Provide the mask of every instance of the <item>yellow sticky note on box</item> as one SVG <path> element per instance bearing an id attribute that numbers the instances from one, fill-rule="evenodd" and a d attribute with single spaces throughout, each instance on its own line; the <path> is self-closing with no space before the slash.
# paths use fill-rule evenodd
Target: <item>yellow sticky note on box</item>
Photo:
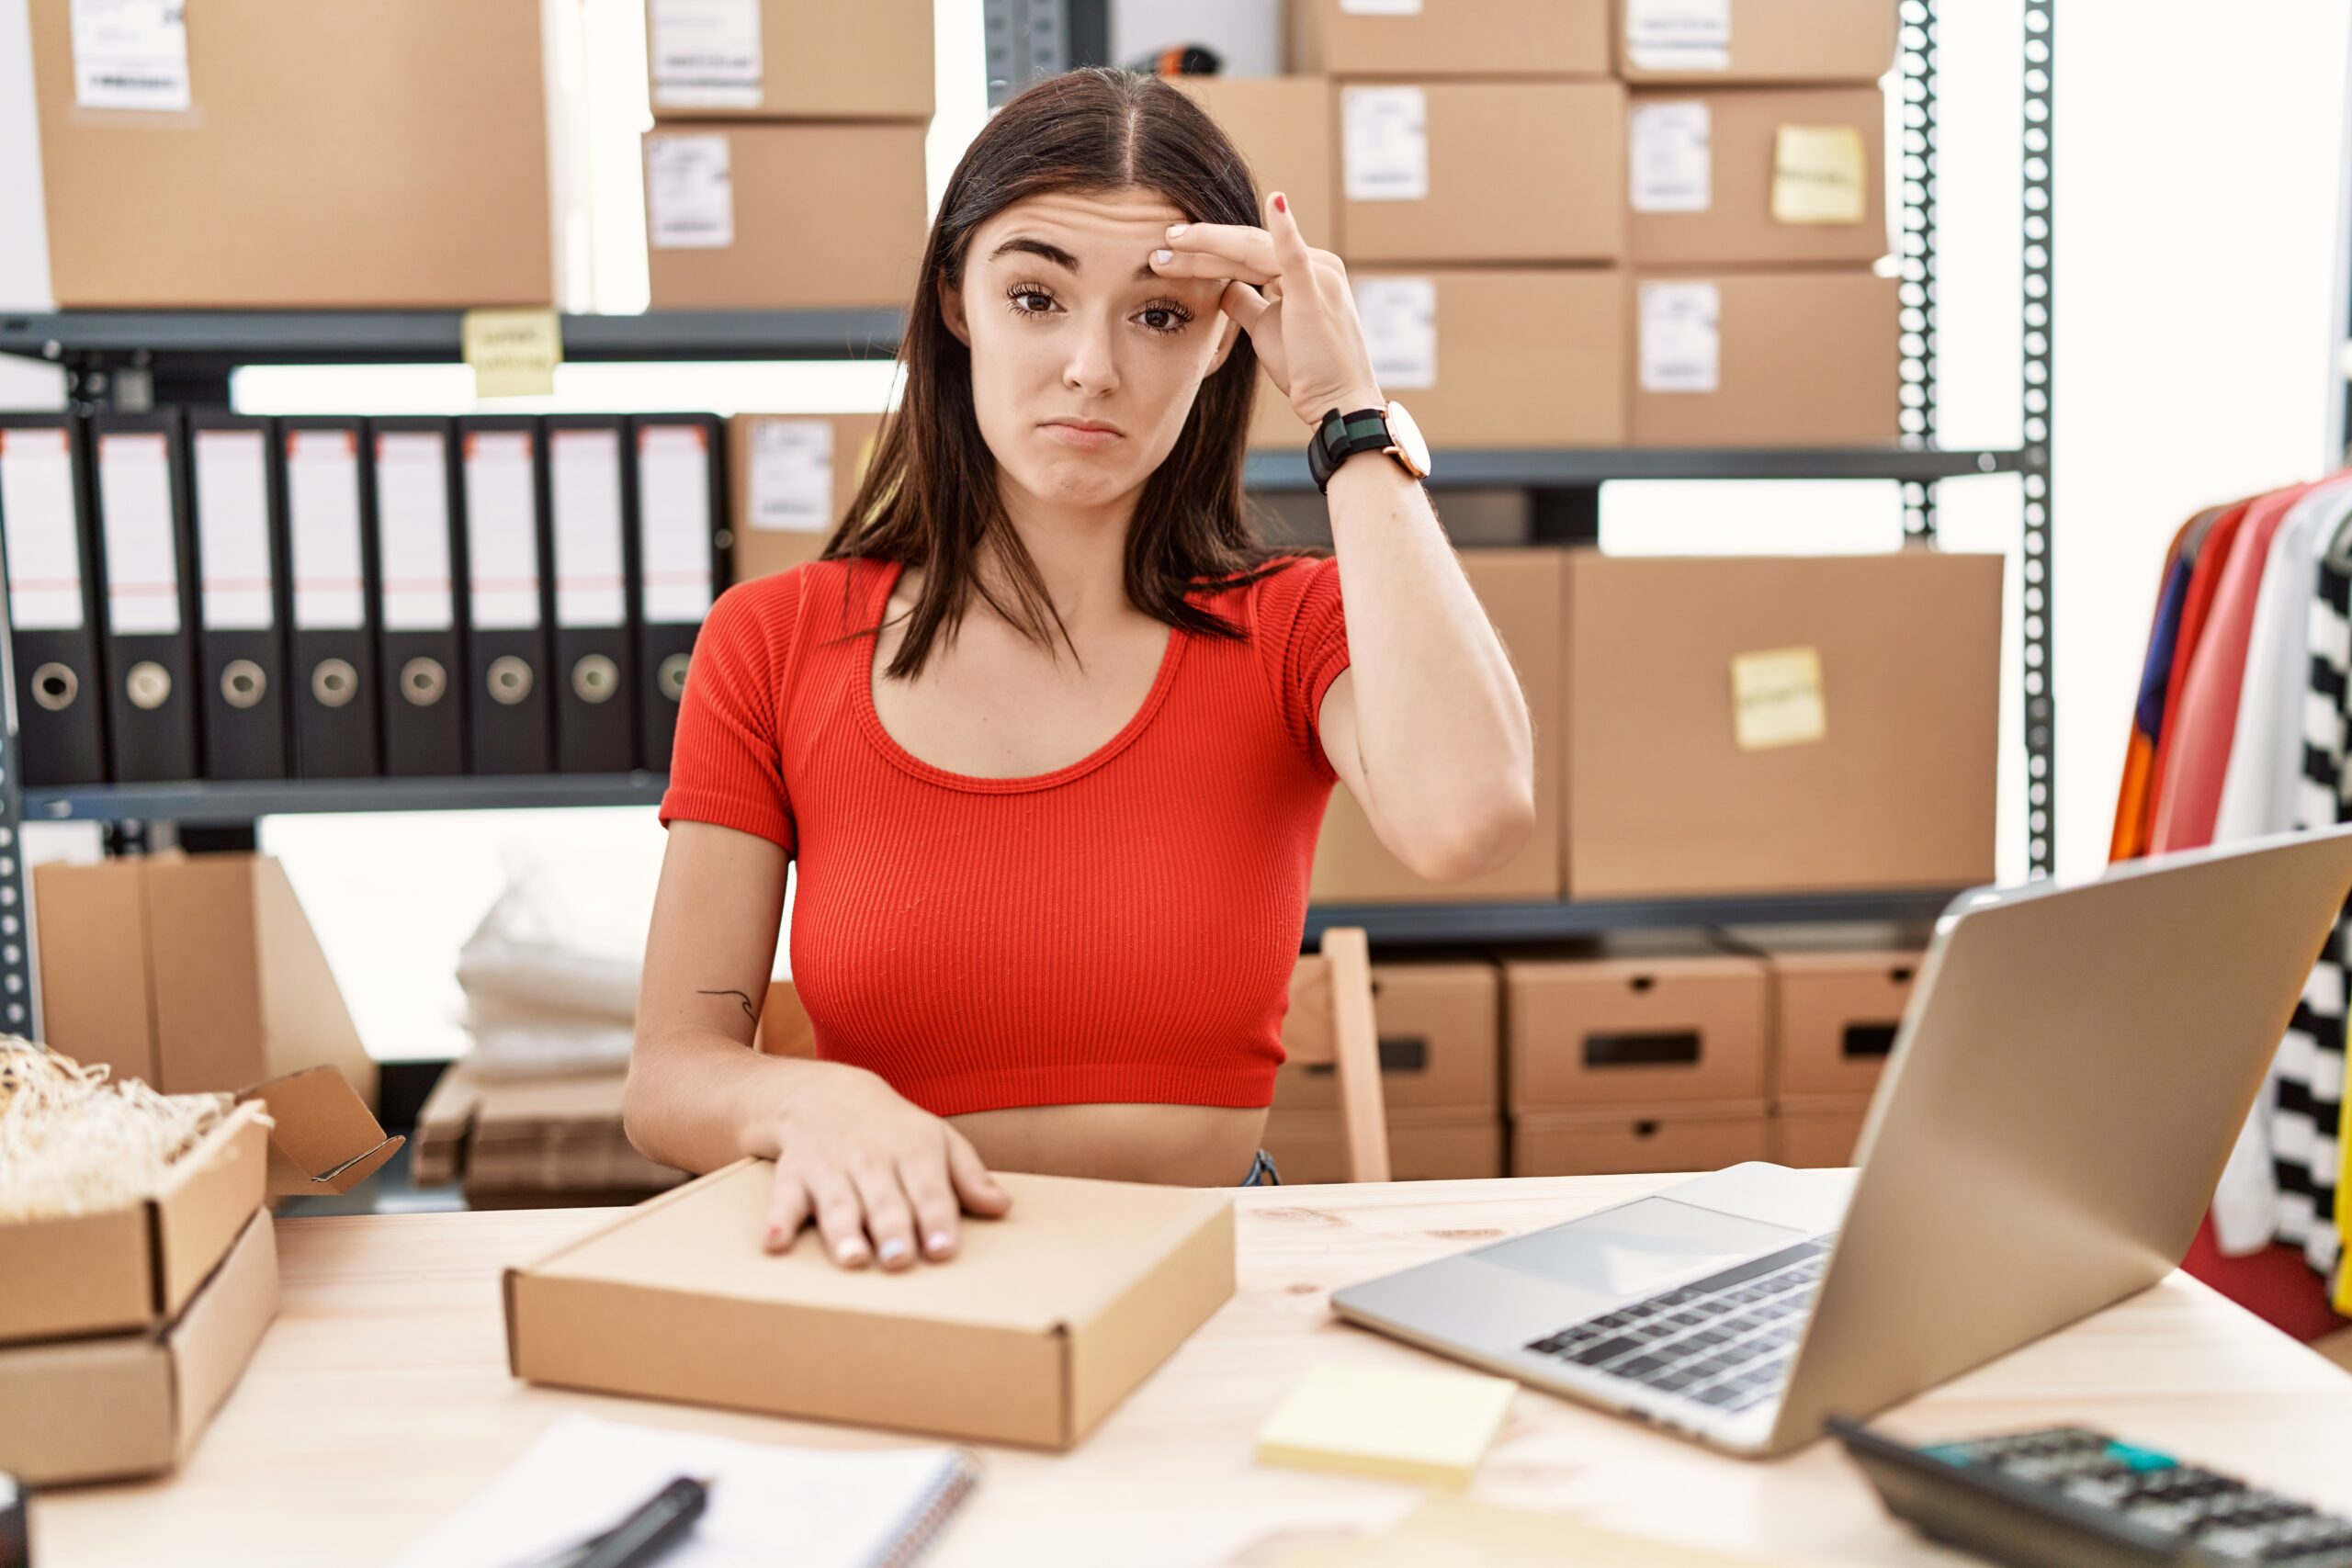
<path id="1" fill-rule="evenodd" d="M 1785 224 L 1859 224 L 1866 218 L 1866 156 L 1860 130 L 1853 126 L 1804 126 L 1782 124 L 1777 130 L 1771 208 L 1773 220 Z"/>
<path id="2" fill-rule="evenodd" d="M 466 310 L 461 321 L 461 351 L 465 362 L 476 371 L 478 397 L 547 396 L 554 391 L 554 368 L 561 360 L 560 332 L 557 313 L 551 309 L 484 309 Z"/>
<path id="3" fill-rule="evenodd" d="M 1731 662 L 1736 746 L 1742 750 L 1756 750 L 1820 741 L 1826 737 L 1826 705 L 1822 663 L 1818 650 L 1809 646 L 1737 654 Z"/>
<path id="4" fill-rule="evenodd" d="M 1511 1381 L 1476 1373 L 1325 1363 L 1311 1367 L 1260 1428 L 1256 1451 L 1260 1461 L 1421 1482 L 1466 1485 L 1498 1429 L 1518 1385 Z"/>

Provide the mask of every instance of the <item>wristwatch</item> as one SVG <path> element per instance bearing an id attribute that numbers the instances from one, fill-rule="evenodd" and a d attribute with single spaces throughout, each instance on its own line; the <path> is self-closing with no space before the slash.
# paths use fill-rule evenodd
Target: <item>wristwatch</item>
<path id="1" fill-rule="evenodd" d="M 1429 476 L 1431 467 L 1428 446 L 1403 404 L 1392 400 L 1385 405 L 1344 412 L 1336 408 L 1328 412 L 1310 437 L 1307 464 L 1319 490 L 1328 493 L 1328 484 L 1340 464 L 1357 453 L 1374 451 L 1389 454 L 1416 479 Z"/>

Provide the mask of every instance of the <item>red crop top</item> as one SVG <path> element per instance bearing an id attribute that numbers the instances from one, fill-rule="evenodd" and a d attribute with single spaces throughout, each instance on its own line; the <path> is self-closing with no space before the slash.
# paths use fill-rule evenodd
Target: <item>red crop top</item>
<path id="1" fill-rule="evenodd" d="M 821 1057 L 863 1066 L 933 1114 L 1076 1102 L 1155 1102 L 1258 1108 L 1271 1103 L 1290 977 L 1301 943 L 1312 853 L 1335 774 L 1322 750 L 1316 720 L 1328 686 L 1350 662 L 1336 559 L 1299 557 L 1251 586 L 1197 588 L 1190 600 L 1250 632 L 1244 642 L 1171 633 L 1155 683 L 1127 725 L 1091 755 L 1048 773 L 1011 779 L 966 776 L 931 766 L 897 745 L 872 703 L 873 637 L 850 634 L 878 622 L 900 568 L 882 559 L 817 560 L 729 589 L 714 606 L 695 644 L 661 820 L 703 820 L 773 840 L 794 856 L 798 878 L 789 936 L 790 965 Z"/>

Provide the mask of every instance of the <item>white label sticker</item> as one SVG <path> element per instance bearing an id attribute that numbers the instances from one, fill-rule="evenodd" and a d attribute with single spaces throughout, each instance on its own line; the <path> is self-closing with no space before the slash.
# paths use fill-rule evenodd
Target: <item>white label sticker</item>
<path id="1" fill-rule="evenodd" d="M 375 466 L 382 626 L 385 631 L 441 631 L 455 625 L 450 539 L 448 445 L 444 435 L 431 431 L 379 432 L 375 440 Z"/>
<path id="2" fill-rule="evenodd" d="M 1731 64 L 1732 0 L 1625 0 L 1624 20 L 1626 54 L 1631 63 L 1641 70 L 1665 72 L 1728 70 Z"/>
<path id="3" fill-rule="evenodd" d="M 694 625 L 703 621 L 712 604 L 713 502 L 707 434 L 703 426 L 690 425 L 642 425 L 639 431 L 638 467 L 640 545 L 640 615 L 648 625 Z"/>
<path id="4" fill-rule="evenodd" d="M 1429 195 L 1429 175 L 1426 92 L 1419 86 L 1349 86 L 1342 89 L 1344 192 L 1347 200 L 1425 200 Z"/>
<path id="5" fill-rule="evenodd" d="M 1712 282 L 1645 282 L 1641 286 L 1639 313 L 1639 373 L 1643 390 L 1657 393 L 1713 393 L 1719 389 L 1720 349 L 1720 289 Z"/>
<path id="6" fill-rule="evenodd" d="M 764 92 L 760 0 L 651 0 L 650 41 L 653 101 L 658 107 L 757 108 Z"/>
<path id="7" fill-rule="evenodd" d="M 169 635 L 180 631 L 181 622 L 169 444 L 162 433 L 107 433 L 96 437 L 98 495 L 107 570 L 107 626 L 118 635 Z"/>
<path id="8" fill-rule="evenodd" d="M 464 484 L 469 550 L 469 599 L 472 626 L 482 629 L 529 628 L 540 625 L 539 578 L 533 438 L 528 432 L 477 431 L 465 434 Z"/>
<path id="9" fill-rule="evenodd" d="M 10 619 L 18 630 L 73 630 L 84 626 L 83 570 L 72 444 L 63 428 L 22 427 L 0 430 L 0 530 L 5 530 Z"/>
<path id="10" fill-rule="evenodd" d="M 1712 204 L 1711 111 L 1703 101 L 1681 100 L 1636 104 L 1631 111 L 1628 141 L 1630 203 L 1636 212 L 1685 213 L 1706 211 Z"/>
<path id="11" fill-rule="evenodd" d="M 623 547 L 623 492 L 619 431 L 567 429 L 549 434 L 550 492 L 557 625 L 571 626 L 617 626 L 626 624 L 627 608 Z"/>
<path id="12" fill-rule="evenodd" d="M 749 477 L 749 525 L 755 529 L 810 533 L 829 532 L 833 525 L 833 428 L 828 421 L 772 419 L 759 422 L 753 428 Z"/>
<path id="13" fill-rule="evenodd" d="M 1437 375 L 1436 283 L 1428 276 L 1379 276 L 1355 279 L 1351 284 L 1376 379 L 1385 389 L 1424 389 L 1435 386 Z"/>
<path id="14" fill-rule="evenodd" d="M 77 106 L 87 108 L 185 112 L 192 106 L 183 0 L 72 0 L 70 16 Z"/>
<path id="15" fill-rule="evenodd" d="M 1373 16 L 1406 16 L 1419 15 L 1422 10 L 1422 0 L 1340 0 L 1340 9 L 1344 14 Z"/>
<path id="16" fill-rule="evenodd" d="M 729 140 L 722 134 L 653 136 L 646 143 L 650 246 L 657 249 L 729 248 L 734 240 Z"/>
<path id="17" fill-rule="evenodd" d="M 268 534 L 267 455 L 266 435 L 261 430 L 198 430 L 193 439 L 194 493 L 199 559 L 200 622 L 205 628 L 222 630 L 267 630 L 275 623 L 274 583 Z"/>
<path id="18" fill-rule="evenodd" d="M 295 627 L 308 629 L 362 628 L 367 624 L 361 540 L 361 500 L 356 432 L 343 430 L 296 430 L 286 434 L 286 484 Z"/>

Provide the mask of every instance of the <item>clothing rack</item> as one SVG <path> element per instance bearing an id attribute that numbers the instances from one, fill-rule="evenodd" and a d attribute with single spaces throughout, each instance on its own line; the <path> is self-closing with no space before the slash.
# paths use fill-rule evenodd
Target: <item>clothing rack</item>
<path id="1" fill-rule="evenodd" d="M 1615 479 L 1883 479 L 1899 483 L 1906 537 L 1934 540 L 1937 485 L 1943 479 L 2009 472 L 2021 483 L 2023 701 L 2029 865 L 2046 874 L 2054 862 L 2051 503 L 2053 0 L 2027 0 L 2023 25 L 2021 445 L 1952 451 L 1937 445 L 1937 0 L 1899 0 L 1901 302 L 1904 355 L 1899 444 L 1837 450 L 1534 450 L 1448 454 L 1433 488 L 1518 489 L 1528 495 L 1535 543 L 1597 543 L 1600 485 Z M 117 852 L 160 846 L 252 848 L 258 817 L 284 812 L 517 808 L 657 803 L 664 780 L 654 773 L 98 785 L 25 791 L 12 714 L 0 730 L 0 1031 L 38 1032 L 37 964 L 20 838 L 24 821 L 98 821 Z M 76 411 L 226 406 L 234 368 L 262 364 L 457 362 L 459 316 L 447 311 L 188 311 L 0 313 L 0 352 L 61 366 Z M 1874 893 L 1624 901 L 1314 907 L 1307 912 L 1306 943 L 1331 923 L 1363 926 L 1377 943 L 1467 943 L 1572 938 L 1637 928 L 1930 919 L 1956 888 Z M 568 360 L 859 359 L 895 353 L 900 323 L 897 311 L 722 311 L 562 318 L 563 354 Z M 991 103 L 1035 75 L 1108 60 L 1108 0 L 985 0 L 986 65 Z M 1304 455 L 1253 454 L 1245 466 L 1248 485 L 1262 493 L 1308 489 Z M 0 594 L 0 679 L 10 678 L 7 609 Z"/>

